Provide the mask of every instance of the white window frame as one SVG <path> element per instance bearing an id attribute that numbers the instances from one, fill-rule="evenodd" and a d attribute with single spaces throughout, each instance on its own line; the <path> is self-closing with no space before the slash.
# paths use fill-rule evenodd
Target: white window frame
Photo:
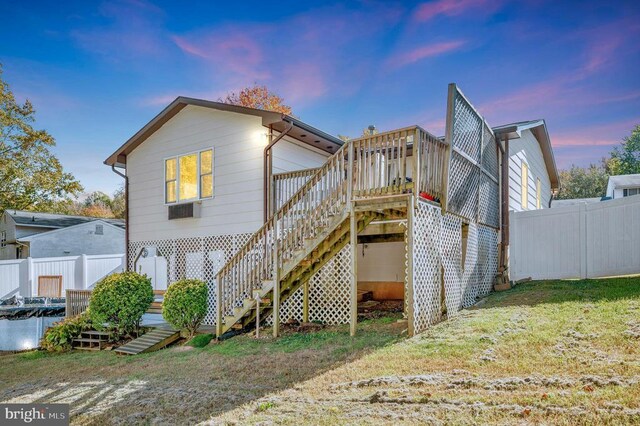
<path id="1" fill-rule="evenodd" d="M 628 188 L 624 188 L 623 191 L 623 197 L 633 196 L 638 195 L 640 195 L 640 187 L 632 187 Z M 636 192 L 633 194 L 629 194 L 630 190 L 631 191 L 633 190 Z"/>
<path id="2" fill-rule="evenodd" d="M 174 205 L 215 198 L 214 197 L 215 191 L 214 171 L 215 163 L 215 152 L 213 147 L 209 147 L 203 149 L 179 154 L 174 156 L 165 157 L 162 163 L 164 180 L 163 181 L 163 199 L 165 205 Z M 179 158 L 195 154 L 196 154 L 197 160 L 197 197 L 182 200 L 179 193 L 180 177 L 180 171 Z M 201 197 L 201 153 L 206 152 L 207 151 L 211 151 L 211 162 L 212 190 L 212 195 L 207 197 Z M 167 185 L 166 162 L 171 159 L 175 160 L 176 174 L 176 201 L 172 202 L 167 202 Z"/>
<path id="3" fill-rule="evenodd" d="M 4 230 L 0 232 L 0 248 L 3 248 L 7 246 L 7 235 L 6 230 Z"/>

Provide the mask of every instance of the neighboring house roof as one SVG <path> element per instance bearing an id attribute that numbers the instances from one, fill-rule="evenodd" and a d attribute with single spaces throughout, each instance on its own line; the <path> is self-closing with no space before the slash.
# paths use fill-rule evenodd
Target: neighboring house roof
<path id="1" fill-rule="evenodd" d="M 51 234 L 64 232 L 71 229 L 87 225 L 88 224 L 99 224 L 116 229 L 120 231 L 124 234 L 124 230 L 122 226 L 115 225 L 107 221 L 107 219 L 96 219 L 86 222 L 78 223 L 75 225 L 65 227 L 56 229 L 46 232 L 31 235 L 24 237 L 18 238 L 18 241 L 25 242 L 30 242 L 38 239 L 42 237 L 47 237 L 51 235 Z"/>
<path id="2" fill-rule="evenodd" d="M 551 203 L 551 208 L 555 208 L 560 207 L 581 204 L 587 204 L 596 203 L 602 201 L 602 198 L 598 197 L 593 198 L 589 198 L 569 199 L 563 199 L 561 200 L 553 199 Z"/>
<path id="3" fill-rule="evenodd" d="M 45 213 L 15 210 L 6 210 L 6 212 L 15 222 L 19 226 L 51 228 L 63 228 L 89 222 L 99 220 L 124 229 L 125 227 L 125 221 L 121 219 L 108 219 L 92 217 L 64 215 L 59 214 Z"/>
<path id="4" fill-rule="evenodd" d="M 613 197 L 613 190 L 616 188 L 634 188 L 640 186 L 640 174 L 629 174 L 625 175 L 620 175 L 610 176 L 608 180 L 606 196 L 609 197 Z"/>
<path id="5" fill-rule="evenodd" d="M 327 152 L 335 152 L 342 145 L 343 141 L 288 115 L 276 112 L 244 107 L 230 104 L 180 96 L 177 98 L 104 161 L 108 165 L 123 167 L 126 163 L 126 156 L 184 108 L 189 105 L 198 106 L 217 110 L 261 117 L 263 126 L 272 126 L 275 131 L 282 132 L 292 123 L 293 127 L 288 133 L 288 135 L 304 143 L 321 149 Z M 309 133 L 314 136 L 309 137 Z"/>
<path id="6" fill-rule="evenodd" d="M 508 137 L 510 140 L 520 138 L 522 131 L 529 130 L 534 134 L 540 146 L 550 180 L 552 190 L 556 190 L 560 188 L 559 180 L 559 176 L 546 124 L 543 118 L 536 120 L 517 122 L 500 126 L 493 127 L 494 133 L 498 136 Z"/>

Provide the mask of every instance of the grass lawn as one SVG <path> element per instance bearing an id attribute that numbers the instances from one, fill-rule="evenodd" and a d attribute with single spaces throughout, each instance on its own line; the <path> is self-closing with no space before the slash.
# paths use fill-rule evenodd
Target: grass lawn
<path id="1" fill-rule="evenodd" d="M 151 354 L 126 357 L 107 352 L 52 355 L 36 352 L 1 357 L 0 402 L 70 402 L 76 424 L 224 423 L 345 424 L 486 424 L 536 423 L 541 424 L 640 424 L 640 278 L 622 278 L 605 280 L 530 282 L 507 292 L 492 294 L 472 309 L 460 312 L 456 317 L 431 328 L 428 332 L 408 340 L 402 332 L 407 324 L 391 317 L 360 323 L 357 337 L 349 338 L 347 327 L 337 327 L 310 334 L 288 334 L 276 340 L 240 336 L 200 349 L 183 345 Z"/>

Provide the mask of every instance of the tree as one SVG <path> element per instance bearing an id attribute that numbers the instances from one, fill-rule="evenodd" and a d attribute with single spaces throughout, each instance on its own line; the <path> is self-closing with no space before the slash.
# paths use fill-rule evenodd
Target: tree
<path id="1" fill-rule="evenodd" d="M 125 195 L 124 187 L 122 186 L 115 191 L 111 200 L 111 210 L 115 218 L 124 219 L 125 215 L 125 210 L 126 206 Z"/>
<path id="2" fill-rule="evenodd" d="M 584 168 L 573 165 L 569 170 L 561 170 L 559 174 L 560 176 L 560 191 L 557 196 L 557 199 L 565 199 L 586 198 L 601 197 L 605 195 L 608 178 L 607 172 L 604 166 L 598 166 L 593 164 L 588 167 Z"/>
<path id="3" fill-rule="evenodd" d="M 82 190 L 82 186 L 71 173 L 66 173 L 58 159 L 52 154 L 49 148 L 55 146 L 55 140 L 47 131 L 34 129 L 35 109 L 28 99 L 21 105 L 17 103 L 9 86 L 2 78 L 2 68 L 0 64 L 0 159 L 0 212 L 9 209 L 46 211 L 57 203 L 79 194 Z"/>
<path id="4" fill-rule="evenodd" d="M 612 175 L 627 174 L 635 174 L 640 173 L 640 125 L 636 125 L 631 131 L 631 135 L 624 138 L 620 146 L 615 147 L 611 153 L 611 158 L 609 161 L 609 167 Z"/>
<path id="5" fill-rule="evenodd" d="M 247 107 L 272 111 L 278 112 L 289 115 L 292 113 L 291 107 L 283 104 L 284 100 L 283 98 L 272 92 L 265 86 L 260 86 L 256 84 L 253 86 L 242 89 L 239 93 L 233 92 L 229 93 L 224 99 L 220 97 L 219 102 L 220 102 Z"/>

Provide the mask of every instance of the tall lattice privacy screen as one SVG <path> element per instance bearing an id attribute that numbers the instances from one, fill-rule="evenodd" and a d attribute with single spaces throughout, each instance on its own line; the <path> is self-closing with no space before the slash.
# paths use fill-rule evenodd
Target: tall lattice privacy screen
<path id="1" fill-rule="evenodd" d="M 444 211 L 434 205 L 421 201 L 417 203 L 413 222 L 413 316 L 414 332 L 418 333 L 441 319 L 443 315 L 452 316 L 462 308 L 470 306 L 480 297 L 489 293 L 497 270 L 499 216 L 500 218 L 498 145 L 491 129 L 455 85 L 451 85 L 449 93 L 446 142 L 449 146 L 448 181 Z"/>

